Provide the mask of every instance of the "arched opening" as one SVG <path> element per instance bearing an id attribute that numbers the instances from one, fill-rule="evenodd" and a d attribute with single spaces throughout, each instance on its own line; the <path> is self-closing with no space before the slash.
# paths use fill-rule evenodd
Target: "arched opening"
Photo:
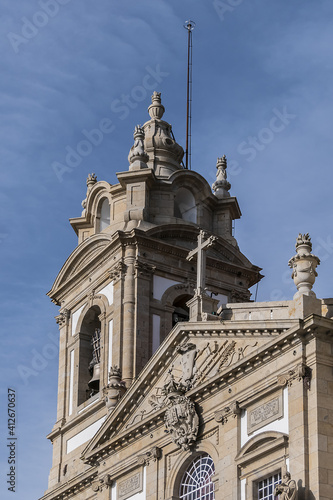
<path id="1" fill-rule="evenodd" d="M 78 387 L 78 406 L 99 392 L 100 376 L 100 341 L 101 323 L 99 319 L 101 312 L 99 306 L 92 306 L 87 312 L 84 317 L 80 330 L 79 364 Z"/>
<path id="2" fill-rule="evenodd" d="M 198 456 L 192 461 L 181 479 L 179 493 L 179 498 L 183 500 L 215 500 L 214 483 L 212 479 L 215 473 L 215 468 L 213 460 L 208 454 L 203 454 Z"/>
<path id="3" fill-rule="evenodd" d="M 180 187 L 175 195 L 174 208 L 174 213 L 175 217 L 180 218 L 186 221 L 196 223 L 197 221 L 197 209 L 195 200 L 194 196 L 191 191 L 186 188 Z"/>
<path id="4" fill-rule="evenodd" d="M 187 301 L 191 299 L 191 295 L 186 294 L 178 297 L 174 300 L 173 304 L 174 310 L 172 316 L 172 328 L 176 323 L 181 322 L 188 321 L 189 319 L 189 309 L 187 305 L 186 304 Z"/>
<path id="5" fill-rule="evenodd" d="M 99 207 L 98 216 L 99 219 L 98 224 L 98 232 L 102 231 L 110 225 L 110 206 L 108 198 L 104 198 L 101 202 Z"/>

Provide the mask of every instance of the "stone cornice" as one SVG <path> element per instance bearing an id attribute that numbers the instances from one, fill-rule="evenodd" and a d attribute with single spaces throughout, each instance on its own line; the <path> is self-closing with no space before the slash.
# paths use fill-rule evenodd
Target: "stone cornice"
<path id="1" fill-rule="evenodd" d="M 97 475 L 98 471 L 96 467 L 94 467 L 81 474 L 77 475 L 72 479 L 64 483 L 59 486 L 54 488 L 49 491 L 42 497 L 38 500 L 65 500 L 70 496 L 74 496 L 78 493 L 90 486 Z"/>

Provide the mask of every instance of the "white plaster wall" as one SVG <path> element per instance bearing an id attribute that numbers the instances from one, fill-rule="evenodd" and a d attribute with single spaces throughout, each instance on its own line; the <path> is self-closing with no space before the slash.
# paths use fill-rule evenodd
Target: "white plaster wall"
<path id="1" fill-rule="evenodd" d="M 67 440 L 66 447 L 66 452 L 67 454 L 91 439 L 96 433 L 99 429 L 106 418 L 106 416 L 104 416 L 71 438 Z"/>
<path id="2" fill-rule="evenodd" d="M 68 414 L 71 415 L 73 411 L 73 399 L 74 379 L 74 348 L 70 353 L 70 373 L 69 392 L 69 410 Z"/>
<path id="3" fill-rule="evenodd" d="M 288 411 L 288 389 L 286 386 L 283 391 L 283 417 L 275 420 L 257 430 L 253 432 L 249 435 L 247 432 L 247 411 L 244 411 L 241 417 L 241 447 L 245 445 L 248 440 L 255 436 L 267 431 L 273 431 L 280 432 L 285 434 L 289 434 Z"/>
<path id="4" fill-rule="evenodd" d="M 153 324 L 152 346 L 152 353 L 154 353 L 158 348 L 160 344 L 160 321 L 161 319 L 159 315 L 153 314 L 152 320 Z"/>
<path id="5" fill-rule="evenodd" d="M 171 280 L 160 276 L 154 275 L 153 278 L 153 298 L 158 299 L 156 300 L 161 300 L 162 297 L 165 291 L 172 286 L 176 285 L 181 283 L 178 281 Z"/>
<path id="6" fill-rule="evenodd" d="M 113 334 L 113 322 L 112 318 L 109 322 L 109 336 L 108 355 L 108 372 L 109 372 L 112 365 L 112 352 Z"/>
<path id="7" fill-rule="evenodd" d="M 146 467 L 144 467 L 143 472 L 143 491 L 134 495 L 133 495 L 126 500 L 146 500 Z M 116 483 L 112 486 L 111 491 L 111 500 L 117 500 L 117 485 Z"/>
<path id="8" fill-rule="evenodd" d="M 72 314 L 72 326 L 71 333 L 73 337 L 75 334 L 76 329 L 79 318 L 82 311 L 85 306 L 84 304 L 83 306 L 82 306 Z"/>
<path id="9" fill-rule="evenodd" d="M 241 480 L 241 500 L 246 500 L 246 478 L 245 478 Z"/>
<path id="10" fill-rule="evenodd" d="M 99 294 L 103 294 L 107 298 L 109 305 L 113 304 L 114 285 L 112 280 L 107 286 L 106 286 L 97 292 Z"/>

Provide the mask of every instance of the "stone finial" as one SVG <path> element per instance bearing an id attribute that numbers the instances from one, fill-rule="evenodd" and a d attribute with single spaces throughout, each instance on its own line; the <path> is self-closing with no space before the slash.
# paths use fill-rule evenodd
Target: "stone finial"
<path id="1" fill-rule="evenodd" d="M 165 111 L 164 107 L 161 103 L 161 93 L 156 91 L 154 91 L 152 97 L 151 96 L 152 101 L 152 103 L 148 108 L 148 112 L 152 120 L 153 119 L 161 119 Z"/>
<path id="2" fill-rule="evenodd" d="M 311 239 L 308 233 L 304 234 L 299 233 L 299 234 L 296 240 L 296 255 L 291 258 L 288 263 L 289 267 L 293 269 L 291 278 L 293 279 L 298 291 L 294 296 L 294 299 L 302 295 L 306 295 L 316 297 L 315 293 L 312 290 L 313 285 L 317 276 L 316 268 L 320 263 L 320 259 L 311 253 L 312 247 Z"/>
<path id="3" fill-rule="evenodd" d="M 87 203 L 87 198 L 89 193 L 94 185 L 97 181 L 97 177 L 94 172 L 90 174 L 89 173 L 86 182 L 87 186 L 87 190 L 86 197 L 81 203 L 82 208 L 83 206 L 82 216 L 84 216 Z"/>
<path id="4" fill-rule="evenodd" d="M 88 189 L 89 188 L 91 188 L 97 181 L 97 177 L 94 172 L 90 174 L 89 173 L 86 181 Z"/>
<path id="5" fill-rule="evenodd" d="M 219 199 L 230 197 L 230 193 L 228 192 L 231 188 L 231 184 L 227 180 L 227 175 L 226 171 L 227 165 L 227 160 L 225 154 L 222 158 L 218 158 L 216 167 L 217 169 L 216 177 L 216 181 L 212 184 L 212 188 L 215 196 Z"/>
<path id="6" fill-rule="evenodd" d="M 147 162 L 149 158 L 148 154 L 144 151 L 144 143 L 145 133 L 143 129 L 139 124 L 135 128 L 133 136 L 134 138 L 134 144 L 131 149 L 129 153 L 128 159 L 130 164 L 130 170 L 138 170 L 143 168 L 147 168 Z"/>
<path id="7" fill-rule="evenodd" d="M 123 395 L 126 391 L 125 383 L 121 379 L 121 371 L 119 367 L 115 365 L 110 368 L 109 375 L 109 382 L 107 386 L 103 390 L 105 397 L 105 403 L 107 408 L 109 412 L 113 411 L 119 400 Z"/>

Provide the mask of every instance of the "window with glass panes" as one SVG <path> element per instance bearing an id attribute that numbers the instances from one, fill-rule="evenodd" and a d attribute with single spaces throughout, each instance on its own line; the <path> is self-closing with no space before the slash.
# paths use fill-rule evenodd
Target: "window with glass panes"
<path id="1" fill-rule="evenodd" d="M 187 500 L 215 500 L 214 485 L 212 478 L 215 472 L 214 464 L 212 459 L 207 453 L 198 457 L 192 462 L 183 476 L 180 487 L 180 499 Z"/>
<path id="2" fill-rule="evenodd" d="M 278 473 L 276 474 L 268 477 L 258 482 L 258 500 L 278 500 L 278 496 L 274 496 L 274 490 L 277 484 L 281 483 L 281 475 L 282 474 Z"/>

